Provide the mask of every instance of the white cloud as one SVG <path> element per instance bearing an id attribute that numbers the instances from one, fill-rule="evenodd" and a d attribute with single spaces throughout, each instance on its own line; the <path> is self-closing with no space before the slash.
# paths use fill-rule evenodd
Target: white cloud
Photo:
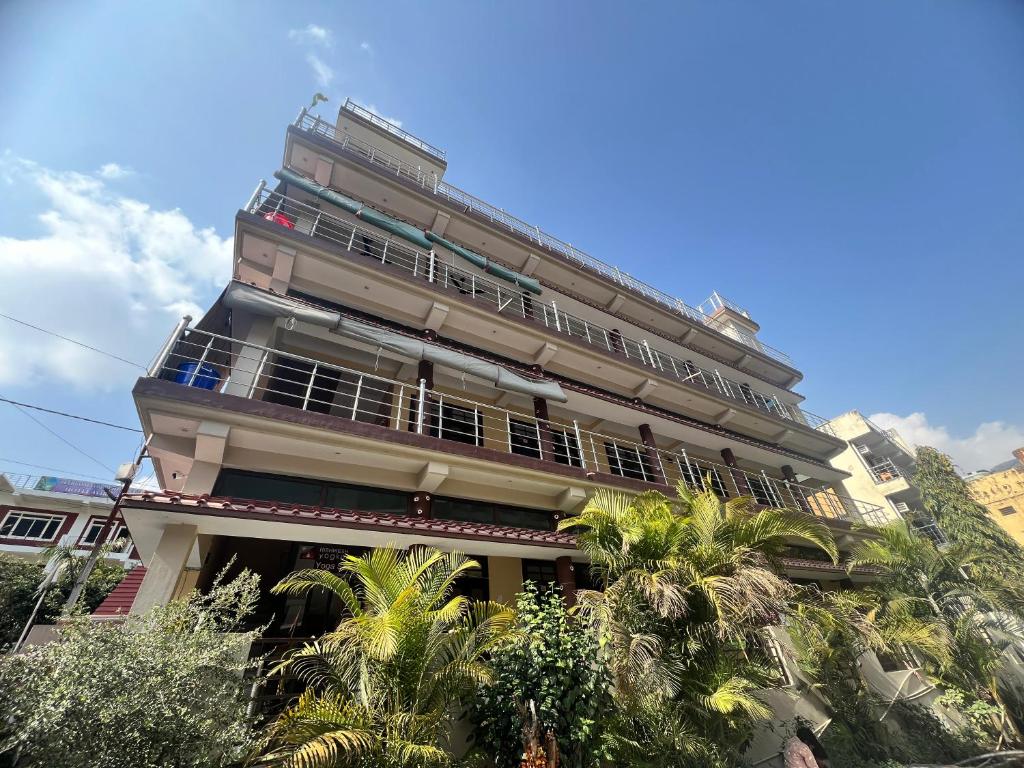
<path id="1" fill-rule="evenodd" d="M 117 180 L 134 174 L 133 170 L 127 167 L 112 162 L 102 165 L 96 173 L 101 177 L 108 180 Z"/>
<path id="2" fill-rule="evenodd" d="M 330 48 L 333 43 L 333 35 L 330 29 L 311 23 L 302 29 L 292 29 L 287 33 L 290 40 L 303 44 L 318 45 Z"/>
<path id="3" fill-rule="evenodd" d="M 312 53 L 308 53 L 306 59 L 312 68 L 316 77 L 318 83 L 321 87 L 328 88 L 334 77 L 334 73 L 333 69 L 317 56 Z"/>
<path id="4" fill-rule="evenodd" d="M 373 48 L 370 42 L 366 41 L 362 41 L 359 46 L 362 51 L 369 53 L 373 53 Z"/>
<path id="5" fill-rule="evenodd" d="M 198 318 L 231 275 L 232 239 L 220 237 L 212 228 L 198 228 L 179 210 L 155 210 L 142 201 L 113 194 L 105 185 L 100 171 L 92 175 L 48 169 L 8 153 L 0 156 L 0 177 L 12 185 L 31 185 L 40 191 L 47 202 L 38 217 L 44 232 L 33 238 L 0 237 L 0 304 L 9 315 L 147 365 L 178 318 L 187 313 Z M 47 381 L 84 390 L 120 390 L 141 372 L 71 344 L 0 319 L 0 386 L 36 386 Z"/>
<path id="6" fill-rule="evenodd" d="M 870 419 L 883 428 L 895 428 L 904 439 L 915 446 L 927 445 L 949 454 L 964 473 L 988 469 L 995 465 L 1012 459 L 1011 451 L 1024 445 L 1024 427 L 999 421 L 981 423 L 972 434 L 964 437 L 953 436 L 945 426 L 930 424 L 925 413 L 915 412 L 907 416 L 885 413 L 871 414 Z"/>

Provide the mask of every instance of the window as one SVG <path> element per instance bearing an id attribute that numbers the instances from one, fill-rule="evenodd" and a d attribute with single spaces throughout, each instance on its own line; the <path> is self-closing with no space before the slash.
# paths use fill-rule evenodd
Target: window
<path id="1" fill-rule="evenodd" d="M 689 460 L 676 460 L 684 482 L 691 488 L 701 492 L 709 488 L 720 498 L 729 498 L 729 493 L 718 469 L 713 466 Z"/>
<path id="2" fill-rule="evenodd" d="M 523 581 L 532 581 L 542 587 L 550 583 L 557 583 L 557 574 L 555 562 L 551 561 L 526 559 L 522 560 Z"/>
<path id="3" fill-rule="evenodd" d="M 428 431 L 430 436 L 477 446 L 483 446 L 483 413 L 477 410 L 443 403 L 428 402 L 430 418 L 430 425 Z"/>
<path id="4" fill-rule="evenodd" d="M 999 509 L 1000 514 L 1003 516 L 1008 516 L 1016 513 L 1016 509 L 1011 506 L 1009 507 L 1004 507 Z"/>
<path id="5" fill-rule="evenodd" d="M 65 519 L 64 515 L 57 515 L 11 510 L 0 525 L 0 537 L 14 539 L 19 539 L 46 542 L 53 540 Z"/>
<path id="6" fill-rule="evenodd" d="M 407 514 L 408 508 L 408 495 L 402 492 L 358 486 L 344 485 L 329 485 L 326 490 L 324 505 L 331 508 L 377 513 L 401 515 Z"/>
<path id="7" fill-rule="evenodd" d="M 106 518 L 92 518 L 87 525 L 79 541 L 79 545 L 93 545 L 95 544 L 106 521 Z M 118 520 L 113 523 L 106 541 L 112 543 L 125 539 L 125 546 L 117 548 L 116 551 L 123 552 L 127 548 L 130 537 L 127 529 L 123 522 Z"/>
<path id="8" fill-rule="evenodd" d="M 777 502 L 775 501 L 768 483 L 764 478 L 748 474 L 746 477 L 751 494 L 757 504 L 764 506 L 776 506 Z"/>
<path id="9" fill-rule="evenodd" d="M 509 419 L 509 444 L 511 453 L 536 458 L 541 458 L 541 451 L 537 424 L 521 420 Z"/>
<path id="10" fill-rule="evenodd" d="M 480 501 L 435 497 L 432 506 L 433 518 L 497 525 L 536 530 L 552 530 L 551 514 L 545 510 L 522 508 Z"/>
<path id="11" fill-rule="evenodd" d="M 330 413 L 338 386 L 341 372 L 328 367 L 318 366 L 315 378 L 313 374 L 314 363 L 303 360 L 278 354 L 267 383 L 263 401 L 326 414 Z"/>
<path id="12" fill-rule="evenodd" d="M 617 475 L 634 479 L 649 481 L 654 481 L 654 476 L 646 451 L 641 451 L 639 447 L 634 445 L 623 445 L 613 442 L 605 442 L 604 447 L 609 466 L 610 472 Z"/>
<path id="13" fill-rule="evenodd" d="M 579 467 L 583 466 L 581 449 L 575 434 L 562 430 L 551 428 L 554 457 L 556 462 L 571 466 Z"/>

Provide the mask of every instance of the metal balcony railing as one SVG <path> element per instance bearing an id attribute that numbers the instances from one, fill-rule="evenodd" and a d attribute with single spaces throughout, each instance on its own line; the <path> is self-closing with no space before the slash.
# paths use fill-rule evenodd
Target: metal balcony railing
<path id="1" fill-rule="evenodd" d="M 490 221 L 566 257 L 639 295 L 663 305 L 695 322 L 723 333 L 721 322 L 698 308 L 691 307 L 684 302 L 592 256 L 524 221 L 438 178 L 436 174 L 402 161 L 383 150 L 343 132 L 339 132 L 334 125 L 307 113 L 304 108 L 295 122 L 296 127 L 321 136 L 387 170 L 405 178 L 422 188 L 476 213 Z M 792 368 L 795 364 L 788 355 L 747 334 L 727 333 L 726 335 Z"/>
<path id="2" fill-rule="evenodd" d="M 758 472 L 727 466 L 689 455 L 685 450 L 664 451 L 618 436 L 586 430 L 576 420 L 540 419 L 531 413 L 515 411 L 427 387 L 424 380 L 414 383 L 395 380 L 282 350 L 255 345 L 208 332 L 187 328 L 177 331 L 153 367 L 151 375 L 183 384 L 375 425 L 383 429 L 408 432 L 584 469 L 587 473 L 614 475 L 650 483 L 674 485 L 681 481 L 693 488 L 710 488 L 724 499 L 747 494 L 763 505 L 796 508 L 819 517 L 877 524 L 885 518 L 880 507 L 840 495 L 830 488 L 812 488 Z"/>
<path id="3" fill-rule="evenodd" d="M 464 296 L 490 304 L 500 313 L 513 315 L 543 326 L 550 331 L 617 354 L 690 386 L 698 387 L 786 422 L 799 424 L 833 434 L 824 419 L 753 388 L 750 384 L 725 377 L 716 369 L 705 369 L 688 360 L 683 360 L 656 349 L 645 339 L 635 340 L 559 309 L 556 302 L 545 303 L 507 284 L 472 272 L 450 263 L 439 260 L 434 253 L 418 250 L 403 240 L 396 240 L 379 231 L 358 225 L 315 207 L 264 188 L 259 190 L 249 202 L 247 211 L 279 223 L 284 219 L 290 228 L 316 238 L 323 239 L 374 262 L 400 268 L 412 276 L 445 289 L 455 290 Z"/>
<path id="4" fill-rule="evenodd" d="M 868 468 L 876 484 L 884 483 L 902 477 L 906 477 L 905 473 L 894 463 L 887 459 L 872 465 L 869 465 Z"/>
<path id="5" fill-rule="evenodd" d="M 412 145 L 424 152 L 445 162 L 445 151 L 436 147 L 404 130 L 395 124 L 376 114 L 347 98 L 343 108 L 378 127 Z"/>

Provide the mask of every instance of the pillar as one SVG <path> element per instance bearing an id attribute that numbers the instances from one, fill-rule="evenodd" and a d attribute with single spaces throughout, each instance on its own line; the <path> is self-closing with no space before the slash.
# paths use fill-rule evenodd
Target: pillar
<path id="1" fill-rule="evenodd" d="M 546 460 L 555 461 L 553 436 L 550 428 L 549 419 L 548 405 L 545 399 L 540 397 L 534 397 L 534 415 L 538 422 L 538 429 L 541 446 L 541 457 Z"/>
<path id="2" fill-rule="evenodd" d="M 270 345 L 275 327 L 275 319 L 261 317 L 253 320 L 237 355 L 235 365 L 230 374 L 230 378 L 224 389 L 224 393 L 247 398 L 253 389 L 253 384 L 260 384 L 256 379 L 258 373 L 269 374 L 271 362 L 269 359 L 260 372 L 261 364 L 266 347 Z M 256 399 L 261 399 L 262 391 L 256 388 L 251 395 Z"/>
<path id="3" fill-rule="evenodd" d="M 180 576 L 187 562 L 197 538 L 197 527 L 193 525 L 176 524 L 165 527 L 155 551 L 147 567 L 147 571 L 132 606 L 132 612 L 140 614 L 155 606 L 165 604 L 172 598 Z"/>
<path id="4" fill-rule="evenodd" d="M 813 514 L 810 504 L 799 488 L 790 487 L 789 491 L 796 501 L 799 508 L 804 512 L 808 514 Z M 780 468 L 784 478 L 789 486 L 797 485 L 798 483 L 795 473 L 791 465 L 782 465 Z"/>
<path id="5" fill-rule="evenodd" d="M 653 481 L 662 484 L 667 484 L 667 480 L 657 450 L 656 444 L 652 430 L 649 424 L 641 424 L 638 428 L 642 443 L 645 448 L 647 463 L 647 467 L 653 475 Z"/>
<path id="6" fill-rule="evenodd" d="M 570 556 L 561 556 L 555 560 L 556 570 L 556 578 L 562 590 L 563 596 L 568 607 L 573 607 L 576 603 L 576 584 L 574 567 Z"/>
<path id="7" fill-rule="evenodd" d="M 488 556 L 487 561 L 487 569 L 489 585 L 489 600 L 514 606 L 517 594 L 522 591 L 523 584 L 522 571 L 522 560 L 516 557 Z"/>
<path id="8" fill-rule="evenodd" d="M 728 448 L 725 448 L 720 451 L 723 460 L 730 469 L 730 473 L 740 496 L 750 496 L 750 489 L 744 474 L 738 467 L 736 459 L 732 450 Z"/>

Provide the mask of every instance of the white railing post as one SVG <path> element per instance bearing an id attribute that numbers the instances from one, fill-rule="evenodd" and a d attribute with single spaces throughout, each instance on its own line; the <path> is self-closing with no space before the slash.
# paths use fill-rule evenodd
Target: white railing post
<path id="1" fill-rule="evenodd" d="M 208 342 L 189 379 L 188 386 L 193 386 L 196 378 L 201 372 L 213 343 L 215 338 L 211 335 Z"/>
<path id="2" fill-rule="evenodd" d="M 394 429 L 397 431 L 401 428 L 402 413 L 405 387 L 404 384 L 400 386 L 398 395 Z"/>
<path id="3" fill-rule="evenodd" d="M 256 205 L 266 186 L 266 182 L 264 179 L 260 179 L 247 204 L 245 210 L 250 213 L 254 213 Z"/>
<path id="4" fill-rule="evenodd" d="M 584 456 L 583 445 L 580 429 L 577 421 L 573 419 L 573 426 L 576 438 L 581 467 L 586 470 L 587 466 Z"/>
<path id="5" fill-rule="evenodd" d="M 148 377 L 158 377 L 164 366 L 167 358 L 183 332 L 187 326 L 191 323 L 192 319 L 191 315 L 184 315 L 178 322 L 147 371 Z"/>
<path id="6" fill-rule="evenodd" d="M 358 406 L 364 377 L 360 376 L 357 382 L 357 385 L 354 397 L 354 401 L 351 414 L 351 420 L 357 420 Z"/>
<path id="7" fill-rule="evenodd" d="M 251 399 L 258 385 L 258 383 L 270 353 L 270 349 L 264 349 L 259 365 L 258 365 L 252 381 L 246 395 L 246 399 Z"/>
<path id="8" fill-rule="evenodd" d="M 429 253 L 428 280 L 431 283 L 435 282 L 435 274 L 436 256 L 435 252 L 432 248 Z"/>
<path id="9" fill-rule="evenodd" d="M 306 410 L 308 405 L 318 369 L 318 363 L 315 363 L 311 372 L 309 382 L 301 409 Z"/>
<path id="10" fill-rule="evenodd" d="M 561 327 L 556 303 L 552 300 L 551 305 L 554 314 L 556 331 L 560 333 L 561 331 Z"/>
<path id="11" fill-rule="evenodd" d="M 419 381 L 419 395 L 417 413 L 417 426 L 416 430 L 417 434 L 423 434 L 424 415 L 426 391 L 426 379 L 422 377 Z"/>

